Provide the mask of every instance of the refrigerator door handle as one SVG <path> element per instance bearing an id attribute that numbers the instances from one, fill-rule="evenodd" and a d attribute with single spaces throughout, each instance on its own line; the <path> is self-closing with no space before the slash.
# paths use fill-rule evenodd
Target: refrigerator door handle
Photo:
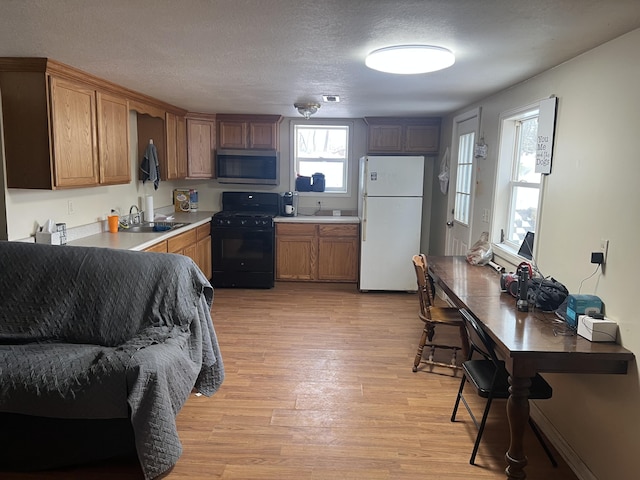
<path id="1" fill-rule="evenodd" d="M 363 196 L 363 209 L 362 230 L 362 242 L 366 242 L 367 224 L 367 198 L 366 194 L 364 195 Z"/>

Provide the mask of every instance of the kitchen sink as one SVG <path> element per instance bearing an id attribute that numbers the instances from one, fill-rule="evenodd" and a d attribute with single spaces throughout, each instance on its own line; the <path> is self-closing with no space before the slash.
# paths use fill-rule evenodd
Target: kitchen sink
<path id="1" fill-rule="evenodd" d="M 190 224 L 187 222 L 146 222 L 144 223 L 131 225 L 127 227 L 120 226 L 118 230 L 119 232 L 128 233 L 145 233 L 160 232 L 172 230 L 183 227 Z"/>

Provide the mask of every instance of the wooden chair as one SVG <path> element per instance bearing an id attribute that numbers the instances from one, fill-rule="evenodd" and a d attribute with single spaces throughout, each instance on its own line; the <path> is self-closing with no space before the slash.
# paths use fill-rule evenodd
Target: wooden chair
<path id="1" fill-rule="evenodd" d="M 468 336 L 471 345 L 467 359 L 462 365 L 464 372 L 450 421 L 454 422 L 460 401 L 462 401 L 478 431 L 470 461 L 471 465 L 475 464 L 475 459 L 491 405 L 494 398 L 507 399 L 509 395 L 509 374 L 506 369 L 503 361 L 498 360 L 494 350 L 494 342 L 480 326 L 475 318 L 464 309 L 460 311 L 468 330 Z M 467 381 L 474 385 L 479 395 L 487 400 L 480 424 L 479 425 L 467 402 L 463 395 L 463 390 Z M 552 397 L 552 388 L 539 374 L 532 378 L 529 396 L 530 399 L 547 399 Z M 533 421 L 529 417 L 529 424 L 551 462 L 555 468 L 557 463 Z M 471 360 L 474 352 L 479 353 L 482 358 Z"/>
<path id="2" fill-rule="evenodd" d="M 416 372 L 420 363 L 425 363 L 431 367 L 436 366 L 450 367 L 456 370 L 460 368 L 456 360 L 457 352 L 462 350 L 465 358 L 468 348 L 467 334 L 463 321 L 457 308 L 446 306 L 442 307 L 434 305 L 434 288 L 431 278 L 428 274 L 426 257 L 423 253 L 412 257 L 415 270 L 418 289 L 418 296 L 420 307 L 418 315 L 425 325 L 419 343 L 412 371 Z M 454 326 L 460 329 L 461 346 L 455 346 L 432 343 L 436 325 Z M 436 349 L 447 349 L 452 351 L 452 358 L 450 363 L 445 363 L 434 360 Z M 426 345 L 429 349 L 428 360 L 423 360 L 423 350 Z"/>

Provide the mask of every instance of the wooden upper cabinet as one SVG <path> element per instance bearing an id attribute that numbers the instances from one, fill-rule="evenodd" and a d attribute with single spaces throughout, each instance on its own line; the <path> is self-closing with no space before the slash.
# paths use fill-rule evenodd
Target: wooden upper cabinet
<path id="1" fill-rule="evenodd" d="M 402 125 L 370 125 L 368 133 L 369 137 L 368 150 L 370 152 L 401 152 L 403 147 Z"/>
<path id="2" fill-rule="evenodd" d="M 183 179 L 187 178 L 188 173 L 187 164 L 186 118 L 170 112 L 166 112 L 166 118 L 165 122 L 166 128 L 166 160 L 162 169 L 162 180 Z"/>
<path id="3" fill-rule="evenodd" d="M 277 150 L 279 146 L 278 137 L 278 122 L 251 122 L 249 125 L 249 148 L 254 149 Z"/>
<path id="4" fill-rule="evenodd" d="M 95 91 L 91 88 L 78 83 L 50 77 L 51 103 L 51 128 L 53 140 L 53 167 L 56 187 L 76 187 L 96 185 L 99 180 L 96 120 L 96 102 Z"/>
<path id="5" fill-rule="evenodd" d="M 188 175 L 187 150 L 187 137 L 186 118 L 183 116 L 177 116 L 176 123 L 176 152 L 177 174 L 177 179 L 185 179 Z"/>
<path id="6" fill-rule="evenodd" d="M 161 169 L 162 180 L 178 179 L 177 156 L 177 119 L 175 114 L 166 111 L 166 118 L 165 122 L 166 132 L 166 161 Z"/>
<path id="7" fill-rule="evenodd" d="M 384 117 L 368 117 L 364 119 L 368 125 L 368 153 L 397 154 L 415 154 L 436 155 L 439 150 L 440 118 L 406 118 Z"/>
<path id="8" fill-rule="evenodd" d="M 251 115 L 229 114 L 217 114 L 218 140 L 218 148 L 227 149 L 245 149 L 268 150 L 278 150 L 279 146 L 279 127 L 282 117 L 278 115 Z"/>
<path id="9" fill-rule="evenodd" d="M 126 99 L 97 91 L 97 127 L 99 147 L 98 154 L 101 184 L 125 184 L 131 182 L 131 172 L 129 154 L 129 107 Z"/>
<path id="10" fill-rule="evenodd" d="M 405 128 L 405 151 L 412 153 L 426 153 L 437 154 L 439 149 L 439 138 L 440 130 L 439 125 L 407 125 Z"/>
<path id="11" fill-rule="evenodd" d="M 188 173 L 187 178 L 215 178 L 215 173 L 213 159 L 213 152 L 215 148 L 216 140 L 215 115 L 195 115 L 189 114 L 186 119 L 187 143 L 187 165 Z"/>
<path id="12" fill-rule="evenodd" d="M 68 66 L 43 58 L 0 58 L 0 89 L 2 93 L 7 187 L 14 188 L 58 189 L 130 182 L 129 123 L 128 101 L 125 95 L 118 94 L 114 85 Z"/>
<path id="13" fill-rule="evenodd" d="M 218 147 L 223 148 L 244 149 L 248 148 L 247 137 L 247 122 L 225 121 L 218 120 Z"/>

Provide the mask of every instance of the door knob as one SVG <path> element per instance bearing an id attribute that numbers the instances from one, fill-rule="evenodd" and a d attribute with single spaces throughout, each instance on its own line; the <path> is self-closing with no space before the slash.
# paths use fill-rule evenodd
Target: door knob
<path id="1" fill-rule="evenodd" d="M 453 221 L 449 221 L 445 224 L 450 228 L 453 227 L 454 224 Z"/>

